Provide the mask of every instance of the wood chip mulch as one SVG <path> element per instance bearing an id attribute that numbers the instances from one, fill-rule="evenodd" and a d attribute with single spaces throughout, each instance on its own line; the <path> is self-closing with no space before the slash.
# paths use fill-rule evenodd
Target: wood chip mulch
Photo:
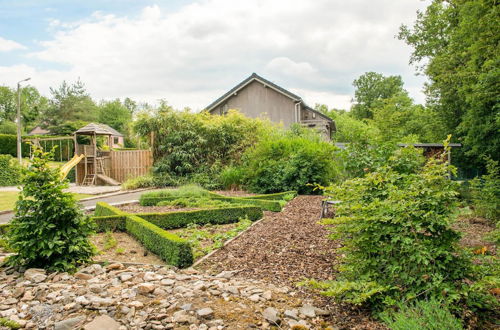
<path id="1" fill-rule="evenodd" d="M 226 246 L 216 252 L 196 267 L 212 273 L 217 273 L 223 270 L 240 270 L 237 276 L 245 278 L 260 279 L 274 284 L 287 285 L 295 287 L 297 283 L 305 279 L 331 280 L 335 278 L 336 273 L 332 267 L 338 263 L 338 253 L 336 249 L 340 247 L 339 243 L 328 238 L 329 231 L 323 226 L 318 223 L 321 210 L 321 200 L 325 197 L 319 196 L 298 196 L 293 200 L 279 213 L 265 212 L 264 219 Z M 367 312 L 338 305 L 320 296 L 305 288 L 297 288 L 301 296 L 306 296 L 318 304 L 332 310 L 331 321 L 342 329 L 386 329 L 383 325 L 372 320 Z"/>

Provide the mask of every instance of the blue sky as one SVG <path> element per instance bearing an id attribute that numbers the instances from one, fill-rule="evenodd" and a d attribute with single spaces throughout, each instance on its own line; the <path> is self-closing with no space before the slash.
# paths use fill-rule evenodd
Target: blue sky
<path id="1" fill-rule="evenodd" d="M 414 68 L 408 65 L 410 48 L 394 37 L 402 23 L 410 24 L 415 18 L 416 10 L 425 8 L 429 1 L 411 0 L 352 0 L 348 2 L 339 0 L 264 0 L 134 1 L 130 0 L 74 1 L 51 0 L 47 1 L 0 0 L 0 85 L 14 86 L 15 82 L 27 76 L 33 77 L 30 83 L 45 94 L 64 80 L 72 82 L 80 78 L 96 100 L 128 97 L 152 103 L 164 98 L 175 106 L 200 109 L 253 72 L 257 73 L 303 97 L 310 104 L 325 103 L 332 107 L 349 108 L 353 92 L 352 81 L 365 71 L 375 71 L 388 75 L 397 74 L 402 76 L 406 87 L 417 102 L 425 102 L 421 91 L 424 79 L 414 75 Z"/>

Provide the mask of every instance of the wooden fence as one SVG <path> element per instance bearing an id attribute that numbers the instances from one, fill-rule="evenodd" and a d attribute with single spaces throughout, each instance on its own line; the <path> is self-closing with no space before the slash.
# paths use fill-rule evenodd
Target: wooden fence
<path id="1" fill-rule="evenodd" d="M 152 154 L 150 150 L 124 150 L 120 151 L 111 151 L 109 160 L 110 162 L 110 167 L 106 166 L 109 171 L 109 176 L 119 182 L 123 182 L 130 178 L 134 178 L 143 175 L 148 174 L 152 166 L 153 162 Z"/>

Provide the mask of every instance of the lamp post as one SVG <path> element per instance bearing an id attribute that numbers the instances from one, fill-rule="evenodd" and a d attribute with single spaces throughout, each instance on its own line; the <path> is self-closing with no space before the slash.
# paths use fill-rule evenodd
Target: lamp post
<path id="1" fill-rule="evenodd" d="M 17 105 L 17 156 L 19 164 L 22 164 L 22 160 L 21 133 L 21 96 L 20 92 L 21 88 L 21 83 L 29 80 L 32 78 L 27 78 L 23 80 L 22 80 L 17 83 L 18 104 Z"/>

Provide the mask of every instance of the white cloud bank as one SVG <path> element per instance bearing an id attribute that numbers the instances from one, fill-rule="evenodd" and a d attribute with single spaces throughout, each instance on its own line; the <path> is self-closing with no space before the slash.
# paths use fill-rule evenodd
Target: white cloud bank
<path id="1" fill-rule="evenodd" d="M 23 49 L 27 48 L 26 47 L 14 41 L 3 38 L 0 35 L 0 52 L 6 52 L 14 50 Z"/>
<path id="2" fill-rule="evenodd" d="M 0 84 L 12 83 L 27 76 L 32 76 L 32 84 L 47 94 L 49 86 L 58 86 L 62 80 L 73 81 L 80 77 L 93 97 L 109 99 L 119 97 L 131 97 L 137 100 L 153 102 L 161 98 L 180 108 L 188 106 L 199 110 L 254 72 L 302 96 L 309 104 L 326 103 L 332 107 L 349 108 L 352 91 L 351 82 L 365 71 L 375 71 L 387 74 L 401 74 L 416 101 L 424 101 L 419 91 L 423 78 L 416 78 L 408 64 L 410 49 L 394 37 L 401 23 L 412 23 L 416 9 L 426 7 L 421 1 L 367 0 L 284 0 L 264 1 L 200 0 L 171 12 L 156 6 L 146 7 L 136 17 L 121 17 L 96 13 L 87 19 L 76 22 L 50 21 L 48 28 L 52 34 L 51 39 L 40 43 L 41 50 L 27 54 L 31 59 L 62 64 L 66 69 L 48 71 L 23 64 L 0 67 Z"/>

